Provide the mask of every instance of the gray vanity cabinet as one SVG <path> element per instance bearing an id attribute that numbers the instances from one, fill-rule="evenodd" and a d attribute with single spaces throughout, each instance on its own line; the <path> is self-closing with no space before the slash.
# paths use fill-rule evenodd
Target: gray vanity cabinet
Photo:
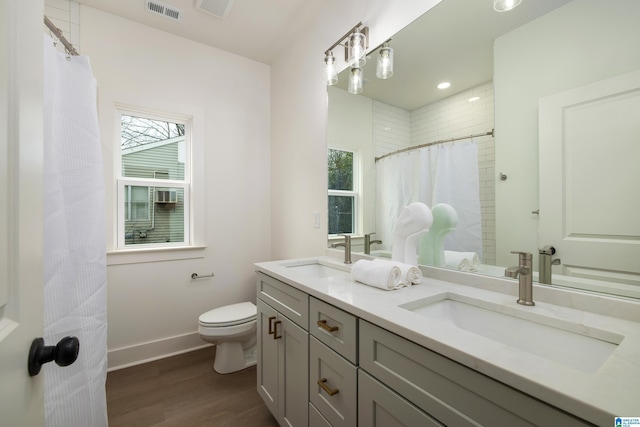
<path id="1" fill-rule="evenodd" d="M 290 286 L 264 275 L 258 274 L 257 322 L 257 391 L 281 426 L 306 427 L 309 419 L 308 408 L 308 375 L 309 337 L 306 324 L 308 320 L 308 295 Z"/>
<path id="2" fill-rule="evenodd" d="M 258 273 L 257 306 L 258 310 L 257 387 L 259 393 L 281 426 L 340 427 L 497 426 L 587 426 L 591 424 L 393 333 L 264 274 Z"/>

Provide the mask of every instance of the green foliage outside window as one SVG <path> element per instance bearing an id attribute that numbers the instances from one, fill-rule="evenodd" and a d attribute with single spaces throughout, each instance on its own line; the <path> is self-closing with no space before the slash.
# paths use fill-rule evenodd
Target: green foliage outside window
<path id="1" fill-rule="evenodd" d="M 328 154 L 328 185 L 329 189 L 328 206 L 328 234 L 349 234 L 354 232 L 354 225 L 355 199 L 353 195 L 349 194 L 342 195 L 338 194 L 341 191 L 353 192 L 354 182 L 353 176 L 354 166 L 354 153 L 340 150 L 329 149 Z"/>

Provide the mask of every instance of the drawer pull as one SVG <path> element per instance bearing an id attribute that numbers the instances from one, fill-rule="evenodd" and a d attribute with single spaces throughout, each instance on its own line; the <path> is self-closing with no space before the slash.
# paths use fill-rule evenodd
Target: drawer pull
<path id="1" fill-rule="evenodd" d="M 336 331 L 340 328 L 337 326 L 331 326 L 327 325 L 327 321 L 325 320 L 318 320 L 316 325 L 331 333 Z"/>
<path id="2" fill-rule="evenodd" d="M 278 335 L 277 332 L 277 325 L 283 323 L 279 320 L 278 320 L 273 323 L 273 340 L 282 338 L 282 335 Z"/>
<path id="3" fill-rule="evenodd" d="M 322 378 L 317 381 L 317 384 L 330 396 L 332 396 L 339 393 L 339 389 L 331 389 L 325 384 L 327 380 L 326 378 Z"/>
<path id="4" fill-rule="evenodd" d="M 272 323 L 276 318 L 276 316 L 272 316 L 268 318 L 268 334 L 274 334 L 275 330 L 273 328 L 273 323 Z"/>

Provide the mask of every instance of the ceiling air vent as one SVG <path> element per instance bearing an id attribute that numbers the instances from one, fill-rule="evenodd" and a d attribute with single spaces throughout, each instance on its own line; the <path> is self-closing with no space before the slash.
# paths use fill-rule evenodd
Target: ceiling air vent
<path id="1" fill-rule="evenodd" d="M 158 14 L 171 19 L 176 20 L 181 20 L 182 16 L 182 11 L 174 7 L 164 4 L 157 1 L 145 0 L 145 6 L 147 10 L 153 13 Z"/>
<path id="2" fill-rule="evenodd" d="M 219 18 L 226 18 L 229 14 L 231 10 L 234 0 L 196 0 L 195 4 L 197 8 L 205 12 L 213 15 Z"/>

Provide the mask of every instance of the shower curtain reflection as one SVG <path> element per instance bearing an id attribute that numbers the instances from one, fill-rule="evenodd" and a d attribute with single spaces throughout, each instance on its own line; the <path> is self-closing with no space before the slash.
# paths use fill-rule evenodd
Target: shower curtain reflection
<path id="1" fill-rule="evenodd" d="M 439 203 L 446 203 L 454 207 L 458 215 L 457 229 L 445 238 L 445 250 L 475 253 L 482 259 L 482 229 L 479 185 L 478 146 L 475 138 L 459 142 L 434 145 L 386 157 L 376 163 L 377 179 L 377 210 L 376 221 L 377 237 L 385 242 L 392 242 L 393 228 L 400 208 L 414 202 L 422 202 L 431 207 Z M 391 246 L 387 243 L 381 248 L 390 252 Z"/>

